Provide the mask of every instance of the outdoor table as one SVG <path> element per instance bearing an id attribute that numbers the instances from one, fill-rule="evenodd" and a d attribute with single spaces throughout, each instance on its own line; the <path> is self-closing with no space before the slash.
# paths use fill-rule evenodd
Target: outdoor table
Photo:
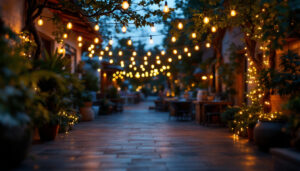
<path id="1" fill-rule="evenodd" d="M 170 100 L 169 102 L 170 108 L 169 106 L 170 111 L 168 112 L 170 112 L 169 117 L 175 116 L 176 117 L 181 117 L 183 119 L 185 117 L 191 117 L 192 111 L 191 113 L 192 107 L 191 109 L 192 101 L 175 100 Z"/>
<path id="2" fill-rule="evenodd" d="M 204 124 L 205 120 L 206 119 L 204 106 L 205 104 L 216 105 L 217 108 L 220 108 L 225 105 L 230 105 L 233 103 L 226 101 L 193 101 L 193 104 L 195 104 L 196 111 L 196 115 L 195 119 L 197 123 L 202 124 Z"/>

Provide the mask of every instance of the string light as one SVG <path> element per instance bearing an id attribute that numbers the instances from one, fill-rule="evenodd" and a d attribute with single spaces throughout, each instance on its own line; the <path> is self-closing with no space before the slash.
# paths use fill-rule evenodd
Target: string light
<path id="1" fill-rule="evenodd" d="M 133 51 L 132 55 L 135 56 L 137 56 L 137 52 L 135 51 Z"/>
<path id="2" fill-rule="evenodd" d="M 109 47 L 107 45 L 105 48 L 105 51 L 109 51 Z"/>
<path id="3" fill-rule="evenodd" d="M 103 56 L 104 55 L 104 51 L 100 51 L 100 55 Z"/>
<path id="4" fill-rule="evenodd" d="M 183 25 L 182 22 L 179 22 L 178 24 L 178 28 L 179 30 L 183 29 Z"/>
<path id="5" fill-rule="evenodd" d="M 156 29 L 154 23 L 152 23 L 151 26 L 151 30 L 152 32 L 156 32 Z"/>
<path id="6" fill-rule="evenodd" d="M 236 11 L 235 10 L 231 10 L 230 14 L 232 17 L 236 16 Z"/>
<path id="7" fill-rule="evenodd" d="M 193 33 L 191 34 L 192 38 L 196 38 L 197 37 L 196 33 Z"/>
<path id="8" fill-rule="evenodd" d="M 102 60 L 104 58 L 101 56 L 99 56 L 99 60 Z"/>
<path id="9" fill-rule="evenodd" d="M 112 37 L 109 41 L 109 44 L 112 45 L 113 45 L 113 41 Z"/>
<path id="10" fill-rule="evenodd" d="M 82 47 L 83 45 L 80 41 L 78 44 L 78 47 Z"/>
<path id="11" fill-rule="evenodd" d="M 172 42 L 176 42 L 176 37 L 173 36 L 171 39 Z"/>
<path id="12" fill-rule="evenodd" d="M 189 56 L 187 57 L 192 57 L 190 56 L 192 55 L 190 51 L 187 55 Z"/>
<path id="13" fill-rule="evenodd" d="M 206 24 L 208 24 L 210 20 L 208 17 L 204 17 L 203 22 Z"/>
<path id="14" fill-rule="evenodd" d="M 111 52 L 110 50 L 108 54 L 110 55 L 108 56 L 110 56 L 114 55 L 113 54 L 112 50 Z"/>
<path id="15" fill-rule="evenodd" d="M 123 56 L 123 52 L 121 51 L 119 51 L 118 54 L 119 56 Z"/>
<path id="16" fill-rule="evenodd" d="M 166 0 L 165 3 L 163 10 L 164 13 L 168 13 L 169 12 L 169 8 Z"/>
<path id="17" fill-rule="evenodd" d="M 99 43 L 99 38 L 97 36 L 94 40 L 94 43 L 97 44 Z"/>
<path id="18" fill-rule="evenodd" d="M 177 50 L 175 48 L 173 51 L 174 56 L 175 55 L 177 54 Z"/>
<path id="19" fill-rule="evenodd" d="M 129 8 L 129 4 L 127 0 L 123 0 L 122 7 L 125 11 L 126 10 Z"/>
<path id="20" fill-rule="evenodd" d="M 168 62 L 172 63 L 170 62 L 172 62 L 172 58 L 168 58 Z"/>
<path id="21" fill-rule="evenodd" d="M 111 64 L 115 63 L 114 62 L 113 59 L 110 59 L 109 62 Z"/>
<path id="22" fill-rule="evenodd" d="M 214 26 L 212 26 L 211 30 L 212 32 L 216 32 L 217 30 L 218 29 Z"/>
<path id="23" fill-rule="evenodd" d="M 210 43 L 206 43 L 206 48 L 210 48 L 211 47 Z"/>
<path id="24" fill-rule="evenodd" d="M 188 48 L 186 46 L 184 49 L 184 52 L 188 52 Z"/>
<path id="25" fill-rule="evenodd" d="M 127 30 L 126 26 L 124 24 L 122 28 L 123 29 L 121 29 L 124 34 Z"/>
<path id="26" fill-rule="evenodd" d="M 94 27 L 95 32 L 96 31 L 99 31 L 100 28 L 99 25 L 96 24 Z"/>
<path id="27" fill-rule="evenodd" d="M 38 22 L 37 22 L 39 26 L 42 26 L 44 22 L 43 21 L 42 17 L 41 16 L 38 20 Z"/>
<path id="28" fill-rule="evenodd" d="M 165 55 L 165 51 L 163 49 L 161 52 L 162 57 L 163 56 Z"/>
<path id="29" fill-rule="evenodd" d="M 178 55 L 178 60 L 181 60 L 182 59 L 182 55 Z"/>
<path id="30" fill-rule="evenodd" d="M 149 43 L 152 44 L 154 43 L 152 37 L 152 35 L 150 35 Z"/>
<path id="31" fill-rule="evenodd" d="M 129 41 L 128 39 L 127 43 L 130 47 L 132 45 L 132 41 L 129 37 Z"/>
<path id="32" fill-rule="evenodd" d="M 83 40 L 82 37 L 83 36 L 78 36 L 77 41 L 81 42 Z"/>
<path id="33" fill-rule="evenodd" d="M 194 49 L 197 51 L 199 51 L 200 48 L 197 44 Z"/>
<path id="34" fill-rule="evenodd" d="M 148 60 L 147 56 L 144 56 L 144 59 L 145 61 Z"/>
<path id="35" fill-rule="evenodd" d="M 68 22 L 67 25 L 67 29 L 72 29 L 73 26 L 71 22 Z"/>
<path id="36" fill-rule="evenodd" d="M 64 33 L 63 36 L 64 39 L 67 39 L 68 38 L 68 34 L 66 33 Z"/>
<path id="37" fill-rule="evenodd" d="M 147 53 L 148 56 L 151 56 L 151 52 L 149 50 Z"/>
<path id="38" fill-rule="evenodd" d="M 206 77 L 205 75 L 200 78 L 205 81 L 206 79 L 207 81 L 207 75 Z"/>

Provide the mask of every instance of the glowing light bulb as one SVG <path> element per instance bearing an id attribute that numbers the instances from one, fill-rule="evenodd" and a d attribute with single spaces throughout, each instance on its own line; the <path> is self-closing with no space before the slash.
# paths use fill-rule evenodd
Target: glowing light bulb
<path id="1" fill-rule="evenodd" d="M 63 36 L 64 39 L 67 39 L 68 38 L 68 34 L 66 33 L 64 33 Z"/>
<path id="2" fill-rule="evenodd" d="M 161 55 L 165 56 L 163 55 L 165 55 L 165 51 L 163 51 L 165 50 L 161 51 Z"/>
<path id="3" fill-rule="evenodd" d="M 122 56 L 123 54 L 122 50 L 121 52 L 120 50 L 118 53 L 119 56 Z"/>
<path id="4" fill-rule="evenodd" d="M 135 60 L 134 57 L 131 57 L 130 60 L 133 61 Z"/>
<path id="5" fill-rule="evenodd" d="M 39 26 L 42 26 L 44 23 L 42 18 L 41 17 L 37 20 L 39 21 L 37 22 Z"/>
<path id="6" fill-rule="evenodd" d="M 180 21 L 178 24 L 178 29 L 181 29 L 179 30 L 183 29 L 183 25 Z"/>
<path id="7" fill-rule="evenodd" d="M 203 22 L 206 24 L 208 24 L 210 20 L 208 17 L 204 17 Z"/>
<path id="8" fill-rule="evenodd" d="M 149 50 L 147 53 L 148 56 L 151 56 L 151 52 Z"/>
<path id="9" fill-rule="evenodd" d="M 206 47 L 209 48 L 211 47 L 210 43 L 206 43 Z"/>
<path id="10" fill-rule="evenodd" d="M 71 22 L 68 22 L 67 25 L 67 29 L 72 29 L 73 26 Z"/>
<path id="11" fill-rule="evenodd" d="M 188 52 L 188 48 L 186 46 L 184 49 L 184 52 Z"/>
<path id="12" fill-rule="evenodd" d="M 155 62 L 159 65 L 162 63 L 160 62 L 162 61 L 158 60 Z"/>
<path id="13" fill-rule="evenodd" d="M 78 36 L 77 41 L 81 42 L 82 40 L 82 36 Z"/>
<path id="14" fill-rule="evenodd" d="M 152 32 L 156 32 L 156 29 L 154 23 L 152 23 L 151 26 L 151 30 Z"/>
<path id="15" fill-rule="evenodd" d="M 97 44 L 99 43 L 99 38 L 97 36 L 94 40 L 94 43 Z"/>
<path id="16" fill-rule="evenodd" d="M 112 37 L 109 41 L 109 44 L 112 45 L 113 43 Z"/>
<path id="17" fill-rule="evenodd" d="M 126 26 L 124 25 L 123 24 L 122 31 L 124 34 L 127 30 Z"/>
<path id="18" fill-rule="evenodd" d="M 99 56 L 99 60 L 102 60 L 104 58 L 101 56 Z"/>
<path id="19" fill-rule="evenodd" d="M 135 56 L 137 56 L 137 52 L 135 51 L 133 51 L 132 55 Z"/>
<path id="20" fill-rule="evenodd" d="M 110 59 L 109 62 L 111 64 L 113 64 L 114 60 L 113 62 L 113 59 Z"/>
<path id="21" fill-rule="evenodd" d="M 91 49 L 94 49 L 95 45 L 94 47 L 94 44 L 92 44 L 90 45 Z"/>
<path id="22" fill-rule="evenodd" d="M 207 76 L 202 76 L 202 80 L 207 80 Z"/>
<path id="23" fill-rule="evenodd" d="M 177 50 L 175 48 L 173 51 L 173 54 L 177 55 L 175 54 L 177 54 Z"/>
<path id="24" fill-rule="evenodd" d="M 132 40 L 130 38 L 127 42 L 127 43 L 130 47 L 132 44 Z"/>
<path id="25" fill-rule="evenodd" d="M 196 33 L 193 33 L 191 34 L 192 38 L 196 38 L 197 37 Z"/>
<path id="26" fill-rule="evenodd" d="M 105 48 L 105 51 L 108 51 L 109 49 L 109 47 L 107 45 Z"/>
<path id="27" fill-rule="evenodd" d="M 127 0 L 124 0 L 122 4 L 122 8 L 125 10 L 127 10 L 129 8 L 129 4 Z"/>
<path id="28" fill-rule="evenodd" d="M 163 10 L 164 13 L 168 13 L 169 12 L 169 8 L 166 0 L 165 3 Z"/>
<path id="29" fill-rule="evenodd" d="M 192 57 L 190 56 L 192 55 L 190 51 L 187 55 L 189 56 L 187 57 Z"/>
<path id="30" fill-rule="evenodd" d="M 195 47 L 196 52 L 197 50 L 198 52 L 200 48 L 197 44 Z"/>
<path id="31" fill-rule="evenodd" d="M 176 37 L 173 36 L 171 39 L 172 42 L 176 42 Z"/>
<path id="32" fill-rule="evenodd" d="M 182 59 L 182 55 L 178 55 L 178 60 L 181 60 Z"/>
<path id="33" fill-rule="evenodd" d="M 82 47 L 83 45 L 80 41 L 78 44 L 78 47 Z"/>
<path id="34" fill-rule="evenodd" d="M 103 56 L 104 55 L 104 51 L 100 51 L 100 55 Z"/>
<path id="35" fill-rule="evenodd" d="M 108 54 L 110 55 L 108 56 L 110 56 L 114 55 L 113 54 L 112 50 L 111 52 L 110 50 Z"/>
<path id="36" fill-rule="evenodd" d="M 95 25 L 94 28 L 95 31 L 99 31 L 100 28 L 99 25 Z"/>
<path id="37" fill-rule="evenodd" d="M 154 42 L 152 38 L 152 36 L 150 36 L 149 43 L 151 44 L 155 43 Z"/>
<path id="38" fill-rule="evenodd" d="M 236 11 L 235 10 L 231 10 L 230 14 L 232 17 L 236 16 Z"/>
<path id="39" fill-rule="evenodd" d="M 172 58 L 168 58 L 168 62 L 172 63 L 170 62 L 172 62 Z"/>
<path id="40" fill-rule="evenodd" d="M 211 30 L 212 32 L 216 32 L 217 30 L 218 29 L 214 26 L 212 26 Z"/>

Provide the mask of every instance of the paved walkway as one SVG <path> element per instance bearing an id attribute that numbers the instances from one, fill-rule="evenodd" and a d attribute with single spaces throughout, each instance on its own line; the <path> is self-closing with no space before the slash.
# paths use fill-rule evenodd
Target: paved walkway
<path id="1" fill-rule="evenodd" d="M 255 147 L 243 139 L 234 141 L 230 134 L 224 129 L 203 127 L 198 125 L 193 122 L 180 122 L 168 120 L 168 113 L 161 113 L 148 110 L 148 106 L 154 104 L 149 102 L 145 102 L 138 105 L 127 107 L 122 114 L 114 114 L 106 116 L 99 116 L 95 121 L 82 123 L 76 126 L 75 129 L 68 134 L 60 134 L 58 139 L 53 142 L 51 142 L 33 146 L 31 155 L 18 170 L 127 170 L 139 170 L 143 171 L 150 170 L 156 171 L 163 170 L 168 170 L 172 171 L 181 170 L 185 171 L 200 170 L 272 170 L 271 155 L 257 151 Z"/>

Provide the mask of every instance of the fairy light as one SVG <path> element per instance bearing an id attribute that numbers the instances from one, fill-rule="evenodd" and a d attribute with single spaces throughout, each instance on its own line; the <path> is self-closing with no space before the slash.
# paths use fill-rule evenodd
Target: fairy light
<path id="1" fill-rule="evenodd" d="M 173 52 L 174 56 L 175 55 L 178 53 L 176 49 L 174 49 Z"/>
<path id="2" fill-rule="evenodd" d="M 77 41 L 81 42 L 83 40 L 82 36 L 78 36 L 77 39 Z"/>
<path id="3" fill-rule="evenodd" d="M 165 55 L 165 51 L 163 51 L 165 50 L 161 51 L 161 55 L 164 56 Z"/>
<path id="4" fill-rule="evenodd" d="M 63 36 L 64 39 L 67 39 L 68 38 L 68 34 L 66 33 L 64 33 Z"/>
<path id="5" fill-rule="evenodd" d="M 127 29 L 125 25 L 123 25 L 122 29 L 121 29 L 123 33 L 126 33 Z"/>
<path id="6" fill-rule="evenodd" d="M 96 24 L 94 27 L 95 32 L 96 31 L 99 31 L 100 28 L 99 25 Z"/>
<path id="7" fill-rule="evenodd" d="M 211 46 L 211 45 L 208 41 L 206 44 L 206 48 L 210 48 Z"/>
<path id="8" fill-rule="evenodd" d="M 129 38 L 127 42 L 127 45 L 131 46 L 132 44 L 132 40 Z"/>
<path id="9" fill-rule="evenodd" d="M 112 37 L 109 41 L 109 44 L 112 45 L 113 45 L 113 41 Z"/>
<path id="10" fill-rule="evenodd" d="M 178 55 L 178 60 L 181 60 L 182 59 L 182 55 Z"/>
<path id="11" fill-rule="evenodd" d="M 151 26 L 151 30 L 152 32 L 156 32 L 156 29 L 154 23 L 152 23 Z"/>
<path id="12" fill-rule="evenodd" d="M 99 56 L 99 60 L 102 60 L 104 58 L 101 56 Z"/>
<path id="13" fill-rule="evenodd" d="M 197 51 L 199 51 L 200 47 L 197 45 L 195 45 L 194 49 Z"/>
<path id="14" fill-rule="evenodd" d="M 191 57 L 192 53 L 191 55 L 191 52 L 188 52 L 187 56 L 190 57 Z"/>
<path id="15" fill-rule="evenodd" d="M 173 36 L 171 39 L 171 40 L 173 43 L 176 42 L 176 37 Z"/>
<path id="16" fill-rule="evenodd" d="M 68 22 L 67 25 L 67 29 L 72 29 L 73 26 L 71 22 Z"/>
<path id="17" fill-rule="evenodd" d="M 97 36 L 94 40 L 94 43 L 97 44 L 98 44 L 100 40 L 99 39 Z"/>
<path id="18" fill-rule="evenodd" d="M 217 30 L 218 29 L 214 26 L 213 27 L 212 25 L 211 30 L 214 34 Z"/>
<path id="19" fill-rule="evenodd" d="M 42 17 L 40 17 L 37 22 L 38 26 L 42 26 L 44 23 Z"/>
<path id="20" fill-rule="evenodd" d="M 197 34 L 193 32 L 191 35 L 193 39 L 194 37 L 194 40 L 197 36 Z"/>
<path id="21" fill-rule="evenodd" d="M 78 44 L 78 47 L 82 47 L 83 45 L 80 41 Z"/>
<path id="22" fill-rule="evenodd" d="M 127 0 L 123 0 L 122 7 L 124 10 L 127 10 L 129 7 L 130 6 Z"/>
<path id="23" fill-rule="evenodd" d="M 184 52 L 188 52 L 189 51 L 187 47 L 185 47 L 184 50 Z"/>
<path id="24" fill-rule="evenodd" d="M 151 56 L 151 52 L 149 50 L 147 53 L 148 56 Z"/>
<path id="25" fill-rule="evenodd" d="M 113 52 L 111 51 L 109 51 L 108 55 L 111 56 L 113 55 Z"/>
<path id="26" fill-rule="evenodd" d="M 172 63 L 170 62 L 172 62 L 172 58 L 168 58 L 168 62 Z"/>
<path id="27" fill-rule="evenodd" d="M 104 55 L 104 51 L 100 51 L 100 55 L 103 56 Z"/>
<path id="28" fill-rule="evenodd" d="M 206 79 L 207 81 L 207 75 L 206 77 L 205 75 L 200 78 L 205 81 Z"/>
<path id="29" fill-rule="evenodd" d="M 169 11 L 169 9 L 167 1 L 165 1 L 165 4 L 163 10 L 164 13 L 168 13 Z"/>
<path id="30" fill-rule="evenodd" d="M 179 30 L 183 29 L 183 25 L 182 22 L 179 22 L 177 27 L 178 27 Z"/>
<path id="31" fill-rule="evenodd" d="M 119 51 L 118 54 L 119 56 L 123 56 L 123 52 L 121 51 Z"/>
<path id="32" fill-rule="evenodd" d="M 154 42 L 152 38 L 152 35 L 150 35 L 149 43 L 151 44 L 155 43 Z"/>
<path id="33" fill-rule="evenodd" d="M 208 24 L 210 20 L 208 17 L 204 17 L 203 22 L 206 24 Z"/>
<path id="34" fill-rule="evenodd" d="M 235 10 L 231 10 L 230 14 L 232 17 L 236 16 L 236 11 Z"/>

